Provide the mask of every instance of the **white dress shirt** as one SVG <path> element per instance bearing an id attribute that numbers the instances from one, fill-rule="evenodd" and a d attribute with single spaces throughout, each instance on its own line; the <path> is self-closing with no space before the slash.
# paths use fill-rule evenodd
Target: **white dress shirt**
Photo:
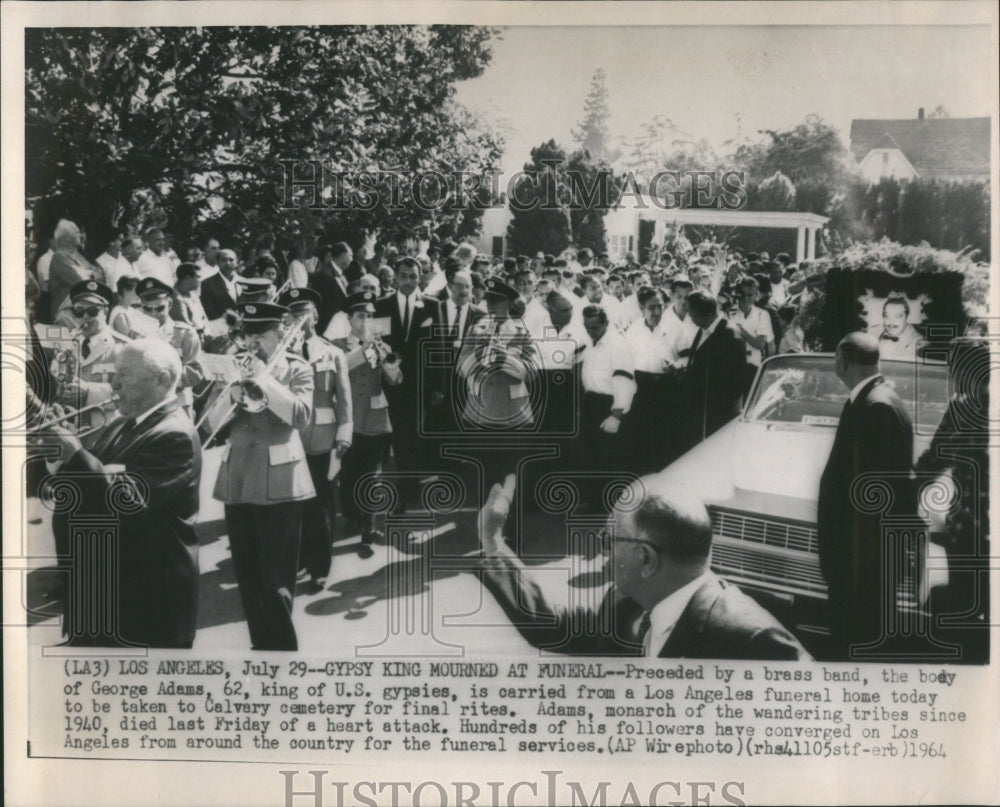
<path id="1" fill-rule="evenodd" d="M 459 309 L 450 297 L 445 304 L 447 333 L 451 335 L 452 331 L 455 330 L 454 344 L 458 345 L 462 342 L 469 313 L 469 302 L 466 303 Z"/>
<path id="2" fill-rule="evenodd" d="M 106 280 L 106 284 L 112 291 L 116 291 L 118 281 L 121 277 L 130 276 L 138 278 L 138 275 L 130 262 L 121 254 L 116 258 L 105 252 L 96 259 L 96 263 L 104 270 Z"/>
<path id="3" fill-rule="evenodd" d="M 45 253 L 40 256 L 36 265 L 36 273 L 40 288 L 43 292 L 48 290 L 48 286 L 50 270 L 49 268 L 54 252 L 50 247 Z"/>
<path id="4" fill-rule="evenodd" d="M 634 362 L 630 348 L 623 336 L 609 326 L 602 338 L 583 351 L 581 374 L 584 391 L 613 396 L 612 409 L 621 409 L 624 414 L 629 411 L 635 391 L 633 376 Z"/>
<path id="5" fill-rule="evenodd" d="M 534 340 L 539 353 L 542 369 L 546 371 L 559 370 L 570 370 L 582 360 L 582 355 L 591 344 L 590 339 L 583 327 L 571 322 L 561 330 L 557 330 L 550 322 Z"/>
<path id="6" fill-rule="evenodd" d="M 665 332 L 671 345 L 670 352 L 670 362 L 676 362 L 682 350 L 690 348 L 698 331 L 698 327 L 687 314 L 682 320 L 672 306 L 668 306 L 664 312 L 660 324 L 660 329 Z"/>
<path id="7" fill-rule="evenodd" d="M 140 255 L 136 265 L 136 271 L 141 278 L 154 277 L 172 288 L 175 282 L 175 264 L 167 252 L 163 252 L 158 256 L 148 249 Z"/>
<path id="8" fill-rule="evenodd" d="M 669 363 L 675 360 L 674 345 L 670 335 L 662 329 L 662 323 L 651 329 L 643 319 L 635 322 L 625 331 L 624 338 L 631 351 L 634 362 L 634 370 L 642 372 L 660 374 L 665 372 L 665 363 Z"/>
<path id="9" fill-rule="evenodd" d="M 758 306 L 752 305 L 749 314 L 744 315 L 741 309 L 737 308 L 730 318 L 734 324 L 742 324 L 746 331 L 756 337 L 765 337 L 765 342 L 774 343 L 774 335 L 769 314 Z M 753 347 L 747 342 L 746 349 L 748 363 L 758 366 L 761 364 L 763 356 L 761 350 Z"/>
<path id="10" fill-rule="evenodd" d="M 662 650 L 677 623 L 697 590 L 708 581 L 711 572 L 707 569 L 700 576 L 680 588 L 658 603 L 649 613 L 650 627 L 644 638 L 644 656 L 648 658 L 656 658 Z"/>
<path id="11" fill-rule="evenodd" d="M 397 291 L 396 296 L 400 322 L 407 326 L 408 330 L 403 333 L 404 339 L 408 338 L 410 330 L 413 328 L 413 321 L 418 314 L 417 310 L 417 303 L 419 291 L 415 291 L 408 297 Z M 409 308 L 410 322 L 406 323 L 406 317 L 407 305 Z"/>

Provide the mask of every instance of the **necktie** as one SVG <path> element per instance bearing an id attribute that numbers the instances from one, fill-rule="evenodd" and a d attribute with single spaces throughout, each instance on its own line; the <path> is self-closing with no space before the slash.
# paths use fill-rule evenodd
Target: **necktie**
<path id="1" fill-rule="evenodd" d="M 695 353 L 700 343 L 703 333 L 703 331 L 700 327 L 690 349 L 690 354 L 688 358 L 688 363 L 689 367 L 693 361 Z"/>
<path id="2" fill-rule="evenodd" d="M 887 341 L 898 342 L 900 337 L 896 336 L 892 336 L 888 334 L 884 333 L 880 336 L 880 340 Z"/>
<path id="3" fill-rule="evenodd" d="M 303 356 L 306 361 L 309 361 L 309 350 L 307 342 L 303 342 L 302 350 Z"/>
<path id="4" fill-rule="evenodd" d="M 643 655 L 648 655 L 648 648 L 650 637 L 651 623 L 650 614 L 646 610 L 642 615 L 637 632 L 637 638 L 642 643 L 643 651 Z"/>
<path id="5" fill-rule="evenodd" d="M 81 355 L 84 359 L 88 358 L 91 352 L 91 337 L 86 337 L 83 341 L 81 348 Z"/>
<path id="6" fill-rule="evenodd" d="M 404 339 L 408 337 L 411 313 L 410 310 L 410 299 L 406 297 L 405 304 L 405 309 L 403 325 L 403 331 Z"/>

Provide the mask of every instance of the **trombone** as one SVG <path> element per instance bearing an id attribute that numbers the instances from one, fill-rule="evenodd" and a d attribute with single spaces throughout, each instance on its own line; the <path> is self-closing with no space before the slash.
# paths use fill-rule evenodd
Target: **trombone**
<path id="1" fill-rule="evenodd" d="M 271 372 L 282 356 L 299 336 L 304 327 L 304 322 L 300 320 L 289 328 L 277 345 L 269 360 L 258 373 L 252 373 L 253 364 L 253 354 L 247 353 L 236 360 L 240 363 L 241 376 L 226 385 L 215 400 L 216 405 L 236 387 L 240 387 L 242 392 L 240 399 L 232 402 L 217 426 L 211 433 L 203 444 L 203 448 L 207 448 L 228 422 L 233 414 L 239 407 L 251 413 L 261 412 L 267 407 L 268 399 L 266 394 L 255 379 Z M 215 407 L 211 405 L 196 425 L 198 429 L 209 417 Z"/>
<path id="2" fill-rule="evenodd" d="M 85 437 L 103 428 L 110 421 L 104 416 L 110 413 L 107 411 L 116 408 L 119 397 L 116 393 L 105 401 L 70 410 L 63 410 L 62 413 L 33 425 L 32 432 L 40 432 L 62 423 L 76 419 L 86 414 L 101 412 L 103 417 L 96 418 L 97 422 L 85 429 L 78 430 L 73 433 L 78 437 Z"/>

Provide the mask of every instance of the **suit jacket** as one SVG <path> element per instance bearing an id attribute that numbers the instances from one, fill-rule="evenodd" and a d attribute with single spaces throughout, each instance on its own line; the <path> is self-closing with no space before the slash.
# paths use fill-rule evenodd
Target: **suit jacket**
<path id="1" fill-rule="evenodd" d="M 119 573 L 116 583 L 119 596 L 119 635 L 126 640 L 156 647 L 191 647 L 195 635 L 198 595 L 198 539 L 195 529 L 199 508 L 199 488 L 201 473 L 201 444 L 192 423 L 174 399 L 137 426 L 118 419 L 99 433 L 92 449 L 79 451 L 64 464 L 58 474 L 69 475 L 80 486 L 81 498 L 77 514 L 96 514 L 107 510 L 109 500 L 122 499 L 108 493 L 115 478 L 110 465 L 119 465 L 146 484 L 138 487 L 137 506 L 118 511 Z M 58 515 L 53 519 L 56 530 L 68 530 L 67 516 Z"/>
<path id="2" fill-rule="evenodd" d="M 457 427 L 457 418 L 462 410 L 461 401 L 465 398 L 461 380 L 456 378 L 456 366 L 463 345 L 466 339 L 485 315 L 483 311 L 473 306 L 471 300 L 467 305 L 466 319 L 461 333 L 457 333 L 457 323 L 450 329 L 447 320 L 448 314 L 445 301 L 440 304 L 440 323 L 435 326 L 433 354 L 428 357 L 435 365 L 434 372 L 428 374 L 428 380 L 433 390 L 441 393 L 443 399 L 440 403 L 428 410 L 428 428 L 438 433 L 453 432 Z"/>
<path id="3" fill-rule="evenodd" d="M 524 638 L 534 646 L 573 655 L 642 656 L 642 640 L 637 627 L 644 609 L 611 585 L 597 607 L 582 604 L 569 608 L 552 604 L 517 557 L 505 549 L 481 561 L 484 583 Z M 738 589 L 710 573 L 709 579 L 696 590 L 658 654 L 660 658 L 698 658 L 764 660 L 809 660 L 809 655 L 797 640 L 769 613 Z"/>
<path id="4" fill-rule="evenodd" d="M 213 494 L 215 498 L 228 504 L 246 504 L 265 505 L 312 498 L 315 493 L 299 431 L 309 423 L 313 401 L 314 381 L 312 368 L 299 356 L 288 353 L 276 363 L 270 374 L 255 378 L 268 400 L 267 407 L 259 412 L 251 412 L 239 407 L 230 425 L 229 444 L 225 447 Z"/>
<path id="5" fill-rule="evenodd" d="M 852 487 L 858 475 L 875 472 L 883 475 L 892 492 L 894 512 L 915 513 L 914 489 L 907 479 L 913 460 L 913 433 L 911 420 L 903 403 L 880 374 L 869 381 L 860 391 L 853 403 L 848 401 L 841 415 L 831 453 L 821 478 L 817 510 L 819 558 L 822 571 L 828 585 L 833 627 L 841 639 L 851 642 L 877 638 L 882 627 L 881 600 L 885 582 L 880 513 L 860 513 L 854 502 L 865 499 L 860 491 L 852 496 Z"/>
<path id="6" fill-rule="evenodd" d="M 320 336 L 315 336 L 306 343 L 309 355 L 307 360 L 314 371 L 314 392 L 312 412 L 309 423 L 300 433 L 307 454 L 318 454 L 330 452 L 338 440 L 350 443 L 353 431 L 351 387 L 346 360 L 342 350 Z"/>
<path id="7" fill-rule="evenodd" d="M 390 333 L 383 339 L 399 356 L 402 375 L 401 383 L 386 389 L 393 423 L 393 430 L 400 439 L 415 439 L 430 397 L 434 368 L 430 367 L 428 353 L 433 335 L 440 326 L 441 318 L 440 308 L 436 300 L 417 293 L 411 316 L 409 332 L 404 335 L 396 291 L 379 299 L 375 304 L 375 318 L 388 318 L 391 324 Z"/>
<path id="8" fill-rule="evenodd" d="M 691 357 L 684 381 L 686 409 L 689 419 L 687 433 L 693 445 L 703 440 L 734 418 L 740 411 L 746 376 L 746 351 L 745 344 L 728 320 L 722 318 L 708 337 L 703 339 Z"/>
<path id="9" fill-rule="evenodd" d="M 211 321 L 222 317 L 227 310 L 236 310 L 237 300 L 230 296 L 226 283 L 220 273 L 218 271 L 200 283 L 200 297 L 207 319 Z"/>
<path id="10" fill-rule="evenodd" d="M 345 310 L 347 298 L 346 289 L 346 277 L 343 289 L 330 269 L 324 268 L 320 268 L 309 276 L 309 287 L 318 292 L 321 296 L 316 329 L 318 333 L 324 333 L 330 321 L 335 313 Z"/>

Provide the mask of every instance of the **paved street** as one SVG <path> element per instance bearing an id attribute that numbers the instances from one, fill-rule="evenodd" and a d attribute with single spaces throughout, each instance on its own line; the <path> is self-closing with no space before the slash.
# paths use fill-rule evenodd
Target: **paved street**
<path id="1" fill-rule="evenodd" d="M 468 657 L 530 654 L 535 652 L 519 635 L 473 572 L 476 546 L 475 521 L 479 496 L 474 473 L 469 465 L 459 467 L 466 494 L 453 512 L 435 514 L 416 509 L 386 525 L 387 542 L 374 545 L 374 555 L 364 560 L 357 555 L 359 536 L 343 536 L 344 519 L 337 518 L 331 575 L 324 589 L 317 592 L 308 582 L 299 585 L 293 610 L 300 652 L 313 655 L 416 656 Z M 201 582 L 196 650 L 249 649 L 250 643 L 231 560 L 222 506 L 211 494 L 222 449 L 205 451 L 199 524 Z M 580 554 L 566 557 L 567 533 L 565 517 L 542 514 L 527 515 L 522 533 L 526 561 L 534 566 L 543 587 L 555 597 L 593 585 L 601 577 Z M 54 548 L 48 512 L 36 498 L 25 501 L 26 530 L 26 550 L 32 569 L 27 575 L 27 598 L 33 624 L 32 641 L 57 643 L 59 605 L 48 596 L 57 578 L 51 567 Z M 411 539 L 393 540 L 392 533 L 412 533 Z"/>

